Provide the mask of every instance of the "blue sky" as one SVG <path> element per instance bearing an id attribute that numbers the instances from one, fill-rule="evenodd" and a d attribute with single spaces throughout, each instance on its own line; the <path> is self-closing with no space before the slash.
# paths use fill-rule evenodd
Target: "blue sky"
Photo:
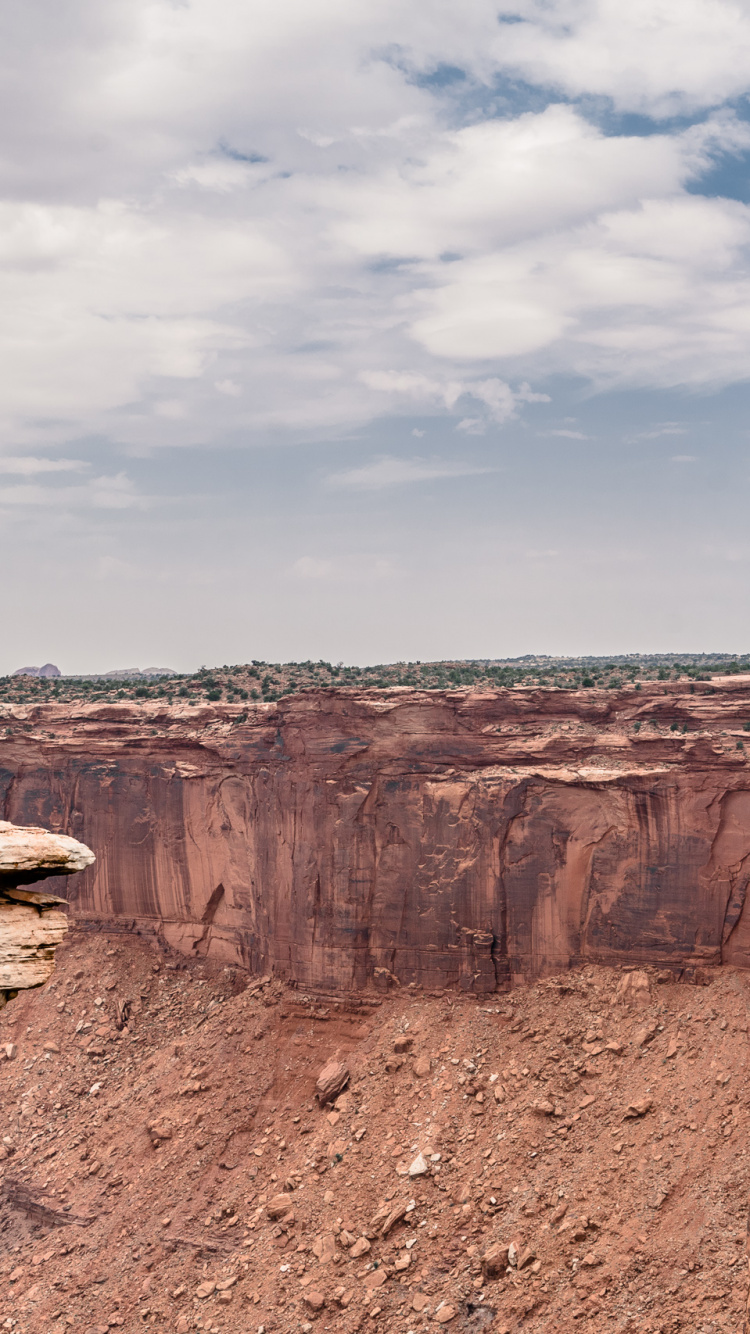
<path id="1" fill-rule="evenodd" d="M 65 671 L 309 657 L 356 662 L 545 653 L 747 650 L 748 370 L 750 366 L 750 11 L 728 0 L 553 0 L 515 4 L 319 0 L 278 3 L 69 0 L 10 15 L 3 40 L 10 72 L 1 95 L 0 306 L 0 555 L 8 571 L 1 670 L 52 659 Z"/>

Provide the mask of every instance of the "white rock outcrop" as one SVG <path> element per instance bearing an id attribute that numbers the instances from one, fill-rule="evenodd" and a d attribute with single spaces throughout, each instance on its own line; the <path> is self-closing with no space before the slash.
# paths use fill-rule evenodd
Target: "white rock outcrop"
<path id="1" fill-rule="evenodd" d="M 50 876 L 71 874 L 84 869 L 95 861 L 94 854 L 83 844 L 72 838 L 35 827 L 20 827 L 0 820 L 0 1006 L 16 991 L 42 985 L 53 971 L 55 950 L 67 932 L 67 919 L 61 908 L 65 901 L 43 889 L 35 890 L 26 887 L 33 882 Z"/>

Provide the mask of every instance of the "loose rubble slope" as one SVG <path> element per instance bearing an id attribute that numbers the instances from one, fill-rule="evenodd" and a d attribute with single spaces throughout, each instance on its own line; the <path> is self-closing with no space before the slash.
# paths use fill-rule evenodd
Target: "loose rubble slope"
<path id="1" fill-rule="evenodd" d="M 591 966 L 491 1000 L 411 993 L 342 999 L 306 996 L 275 982 L 165 953 L 146 939 L 73 930 L 59 952 L 55 977 L 40 991 L 23 993 L 0 1014 L 3 1209 L 0 1218 L 0 1328 L 23 1334 L 149 1330 L 225 1334 L 309 1330 L 485 1330 L 542 1334 L 611 1330 L 621 1334 L 738 1334 L 746 1299 L 748 974 L 727 967 L 706 972 L 703 986 Z M 332 1107 L 316 1103 L 315 1082 L 330 1057 L 348 1065 L 351 1080 Z"/>

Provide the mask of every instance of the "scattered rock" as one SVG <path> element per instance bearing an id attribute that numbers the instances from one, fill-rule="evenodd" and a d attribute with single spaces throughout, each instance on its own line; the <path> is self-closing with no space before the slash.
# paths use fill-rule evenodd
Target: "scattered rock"
<path id="1" fill-rule="evenodd" d="M 482 1271 L 486 1279 L 495 1279 L 503 1276 L 508 1266 L 508 1246 L 500 1243 L 494 1243 L 487 1248 L 481 1258 Z"/>
<path id="2" fill-rule="evenodd" d="M 408 1171 L 409 1177 L 416 1177 L 427 1174 L 430 1170 L 430 1166 L 421 1151 L 410 1165 Z"/>
<path id="3" fill-rule="evenodd" d="M 631 1102 L 628 1106 L 623 1119 L 631 1119 L 645 1116 L 649 1110 L 653 1107 L 653 1099 L 649 1098 L 644 1098 Z"/>
<path id="4" fill-rule="evenodd" d="M 316 1097 L 322 1106 L 334 1101 L 347 1085 L 350 1078 L 350 1072 L 346 1063 L 336 1057 L 332 1057 L 323 1067 L 316 1082 Z"/>
<path id="5" fill-rule="evenodd" d="M 265 1205 L 265 1210 L 268 1217 L 273 1220 L 277 1220 L 283 1218 L 292 1209 L 292 1202 L 288 1194 L 279 1194 L 272 1197 Z"/>
<path id="6" fill-rule="evenodd" d="M 447 1303 L 441 1305 L 435 1312 L 434 1317 L 435 1321 L 440 1324 L 446 1324 L 455 1318 L 458 1313 L 457 1308 Z"/>
<path id="7" fill-rule="evenodd" d="M 303 1300 L 305 1305 L 309 1311 L 317 1313 L 324 1309 L 326 1303 L 324 1294 L 320 1291 L 316 1289 L 309 1289 L 304 1293 Z"/>
<path id="8" fill-rule="evenodd" d="M 620 1003 L 632 1007 L 642 1007 L 651 1003 L 651 992 L 648 974 L 640 970 L 633 970 L 624 974 L 617 987 L 616 994 L 616 1000 Z"/>
<path id="9" fill-rule="evenodd" d="M 317 1258 L 321 1264 L 326 1264 L 332 1261 L 336 1253 L 335 1236 L 328 1234 L 317 1237 L 313 1243 L 312 1248 L 313 1253 Z"/>

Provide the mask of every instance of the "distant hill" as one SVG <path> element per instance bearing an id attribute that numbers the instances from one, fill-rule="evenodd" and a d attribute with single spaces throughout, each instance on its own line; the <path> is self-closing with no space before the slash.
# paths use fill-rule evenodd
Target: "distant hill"
<path id="1" fill-rule="evenodd" d="M 12 674 L 15 676 L 27 676 L 49 678 L 56 678 L 61 676 L 61 671 L 57 666 L 51 663 L 47 663 L 40 667 L 30 666 L 19 668 Z"/>

